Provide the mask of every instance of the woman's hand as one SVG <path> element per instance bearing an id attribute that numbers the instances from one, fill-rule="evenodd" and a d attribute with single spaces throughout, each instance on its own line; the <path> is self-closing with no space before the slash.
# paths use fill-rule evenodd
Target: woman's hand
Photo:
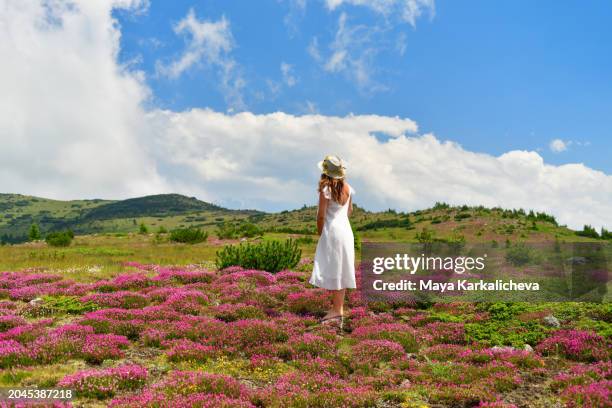
<path id="1" fill-rule="evenodd" d="M 328 203 L 328 200 L 324 195 L 322 191 L 319 195 L 319 201 L 317 215 L 317 227 L 318 235 L 321 235 L 323 229 L 325 218 L 326 211 Z"/>

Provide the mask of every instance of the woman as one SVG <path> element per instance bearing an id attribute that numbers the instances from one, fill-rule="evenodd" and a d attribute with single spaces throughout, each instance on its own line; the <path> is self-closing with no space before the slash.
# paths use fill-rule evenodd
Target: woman
<path id="1" fill-rule="evenodd" d="M 354 190 L 345 180 L 345 165 L 338 156 L 326 156 L 319 166 L 322 172 L 318 187 L 319 199 L 317 218 L 317 227 L 320 237 L 318 242 L 314 259 L 314 265 L 310 283 L 315 286 L 331 291 L 333 301 L 331 310 L 322 318 L 321 323 L 334 322 L 339 322 L 341 327 L 343 322 L 345 289 L 350 288 L 356 288 L 354 262 L 354 237 L 348 217 L 352 214 L 352 197 Z"/>

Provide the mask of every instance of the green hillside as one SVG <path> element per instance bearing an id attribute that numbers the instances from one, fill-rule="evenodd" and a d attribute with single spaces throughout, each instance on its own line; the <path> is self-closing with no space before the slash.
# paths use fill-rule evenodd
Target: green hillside
<path id="1" fill-rule="evenodd" d="M 54 230 L 71 229 L 78 235 L 109 232 L 128 232 L 136 230 L 141 222 L 154 227 L 172 228 L 195 225 L 201 227 L 214 225 L 227 219 L 238 219 L 259 213 L 255 211 L 233 211 L 189 197 L 176 194 L 163 194 L 123 200 L 84 200 L 62 201 L 15 194 L 0 194 L 0 239 L 5 242 L 22 242 L 26 239 L 30 226 L 35 223 L 39 226 L 43 234 Z"/>
<path id="2" fill-rule="evenodd" d="M 152 233 L 162 228 L 169 230 L 177 228 L 194 227 L 202 228 L 215 236 L 220 226 L 265 233 L 277 233 L 295 236 L 315 236 L 316 207 L 312 206 L 278 213 L 268 213 L 252 210 L 230 210 L 197 199 L 176 194 L 164 194 L 121 200 L 85 200 L 61 201 L 14 194 L 0 194 L 0 240 L 6 243 L 26 242 L 29 228 L 34 223 L 39 226 L 43 235 L 51 231 L 71 229 L 78 235 L 109 233 L 121 234 L 138 231 L 140 224 L 145 224 Z M 465 239 L 471 242 L 542 241 L 557 239 L 564 241 L 580 241 L 596 239 L 559 225 L 553 217 L 547 214 L 497 208 L 455 206 L 439 203 L 431 209 L 409 212 L 399 212 L 392 210 L 377 212 L 368 211 L 356 205 L 351 222 L 360 239 L 374 241 L 414 241 L 424 230 L 432 239 L 447 240 Z"/>

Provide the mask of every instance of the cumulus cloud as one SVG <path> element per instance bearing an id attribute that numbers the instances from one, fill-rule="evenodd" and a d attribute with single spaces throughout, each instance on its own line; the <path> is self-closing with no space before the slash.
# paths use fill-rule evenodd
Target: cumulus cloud
<path id="1" fill-rule="evenodd" d="M 141 12 L 147 3 L 140 1 L 92 1 L 56 2 L 0 0 L 0 102 L 0 191 L 30 193 L 56 197 L 124 196 L 168 190 L 163 178 L 157 173 L 156 164 L 148 152 L 147 138 L 141 131 L 145 114 L 140 104 L 149 96 L 141 73 L 129 70 L 117 63 L 120 34 L 117 24 L 111 17 L 111 9 L 119 7 Z"/>
<path id="2" fill-rule="evenodd" d="M 112 18 L 111 7 L 142 7 L 142 2 L 107 3 L 84 0 L 64 9 L 55 1 L 50 11 L 35 1 L 0 0 L 0 60 L 0 146 L 0 191 L 39 195 L 55 198 L 119 198 L 164 192 L 179 192 L 235 208 L 284 209 L 316 203 L 317 162 L 327 153 L 337 153 L 349 163 L 349 179 L 357 191 L 356 202 L 366 208 L 412 210 L 427 207 L 440 200 L 452 203 L 534 209 L 553 213 L 560 221 L 574 227 L 612 225 L 612 176 L 579 164 L 549 165 L 534 151 L 513 151 L 497 156 L 471 152 L 450 141 L 443 141 L 431 134 L 420 134 L 415 122 L 406 118 L 371 115 L 328 116 L 314 113 L 297 116 L 284 113 L 256 114 L 245 112 L 233 115 L 200 108 L 182 112 L 142 108 L 150 94 L 141 74 L 117 63 L 121 27 Z"/>
<path id="3" fill-rule="evenodd" d="M 233 108 L 242 109 L 246 107 L 241 93 L 246 83 L 239 72 L 238 64 L 230 54 L 235 45 L 228 20 L 224 17 L 216 21 L 198 20 L 194 10 L 190 9 L 185 17 L 174 26 L 174 32 L 178 35 L 186 38 L 186 48 L 177 59 L 169 63 L 157 62 L 157 73 L 172 78 L 176 78 L 195 66 L 211 67 L 216 68 L 221 79 L 221 86 L 227 101 Z"/>
<path id="4" fill-rule="evenodd" d="M 420 209 L 430 206 L 437 201 L 464 204 L 533 209 L 555 214 L 561 222 L 579 228 L 585 223 L 596 225 L 612 225 L 612 204 L 609 199 L 612 194 L 612 177 L 581 164 L 547 165 L 538 153 L 530 151 L 512 151 L 499 156 L 471 152 L 450 141 L 441 141 L 432 134 L 418 135 L 416 125 L 412 120 L 373 115 L 337 117 L 318 115 L 293 116 L 283 113 L 256 115 L 249 113 L 228 115 L 208 110 L 193 110 L 185 113 L 155 112 L 150 114 L 156 130 L 157 151 L 168 153 L 169 161 L 182 180 L 203 181 L 219 201 L 239 193 L 245 206 L 287 208 L 314 201 L 314 185 L 319 172 L 314 165 L 325 153 L 337 153 L 349 163 L 349 176 L 357 191 L 356 202 L 370 208 Z M 389 140 L 383 142 L 375 136 L 380 133 L 387 135 Z"/>

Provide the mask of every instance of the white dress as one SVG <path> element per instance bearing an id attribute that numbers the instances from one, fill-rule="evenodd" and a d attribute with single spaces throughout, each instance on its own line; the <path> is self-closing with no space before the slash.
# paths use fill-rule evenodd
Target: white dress
<path id="1" fill-rule="evenodd" d="M 323 229 L 317 245 L 312 275 L 309 282 L 315 286 L 330 290 L 337 290 L 356 287 L 354 261 L 355 256 L 354 245 L 354 238 L 348 217 L 349 199 L 343 206 L 333 200 L 329 189 L 327 185 L 323 190 L 325 198 L 329 199 Z M 349 198 L 355 193 L 353 188 L 349 186 Z"/>

